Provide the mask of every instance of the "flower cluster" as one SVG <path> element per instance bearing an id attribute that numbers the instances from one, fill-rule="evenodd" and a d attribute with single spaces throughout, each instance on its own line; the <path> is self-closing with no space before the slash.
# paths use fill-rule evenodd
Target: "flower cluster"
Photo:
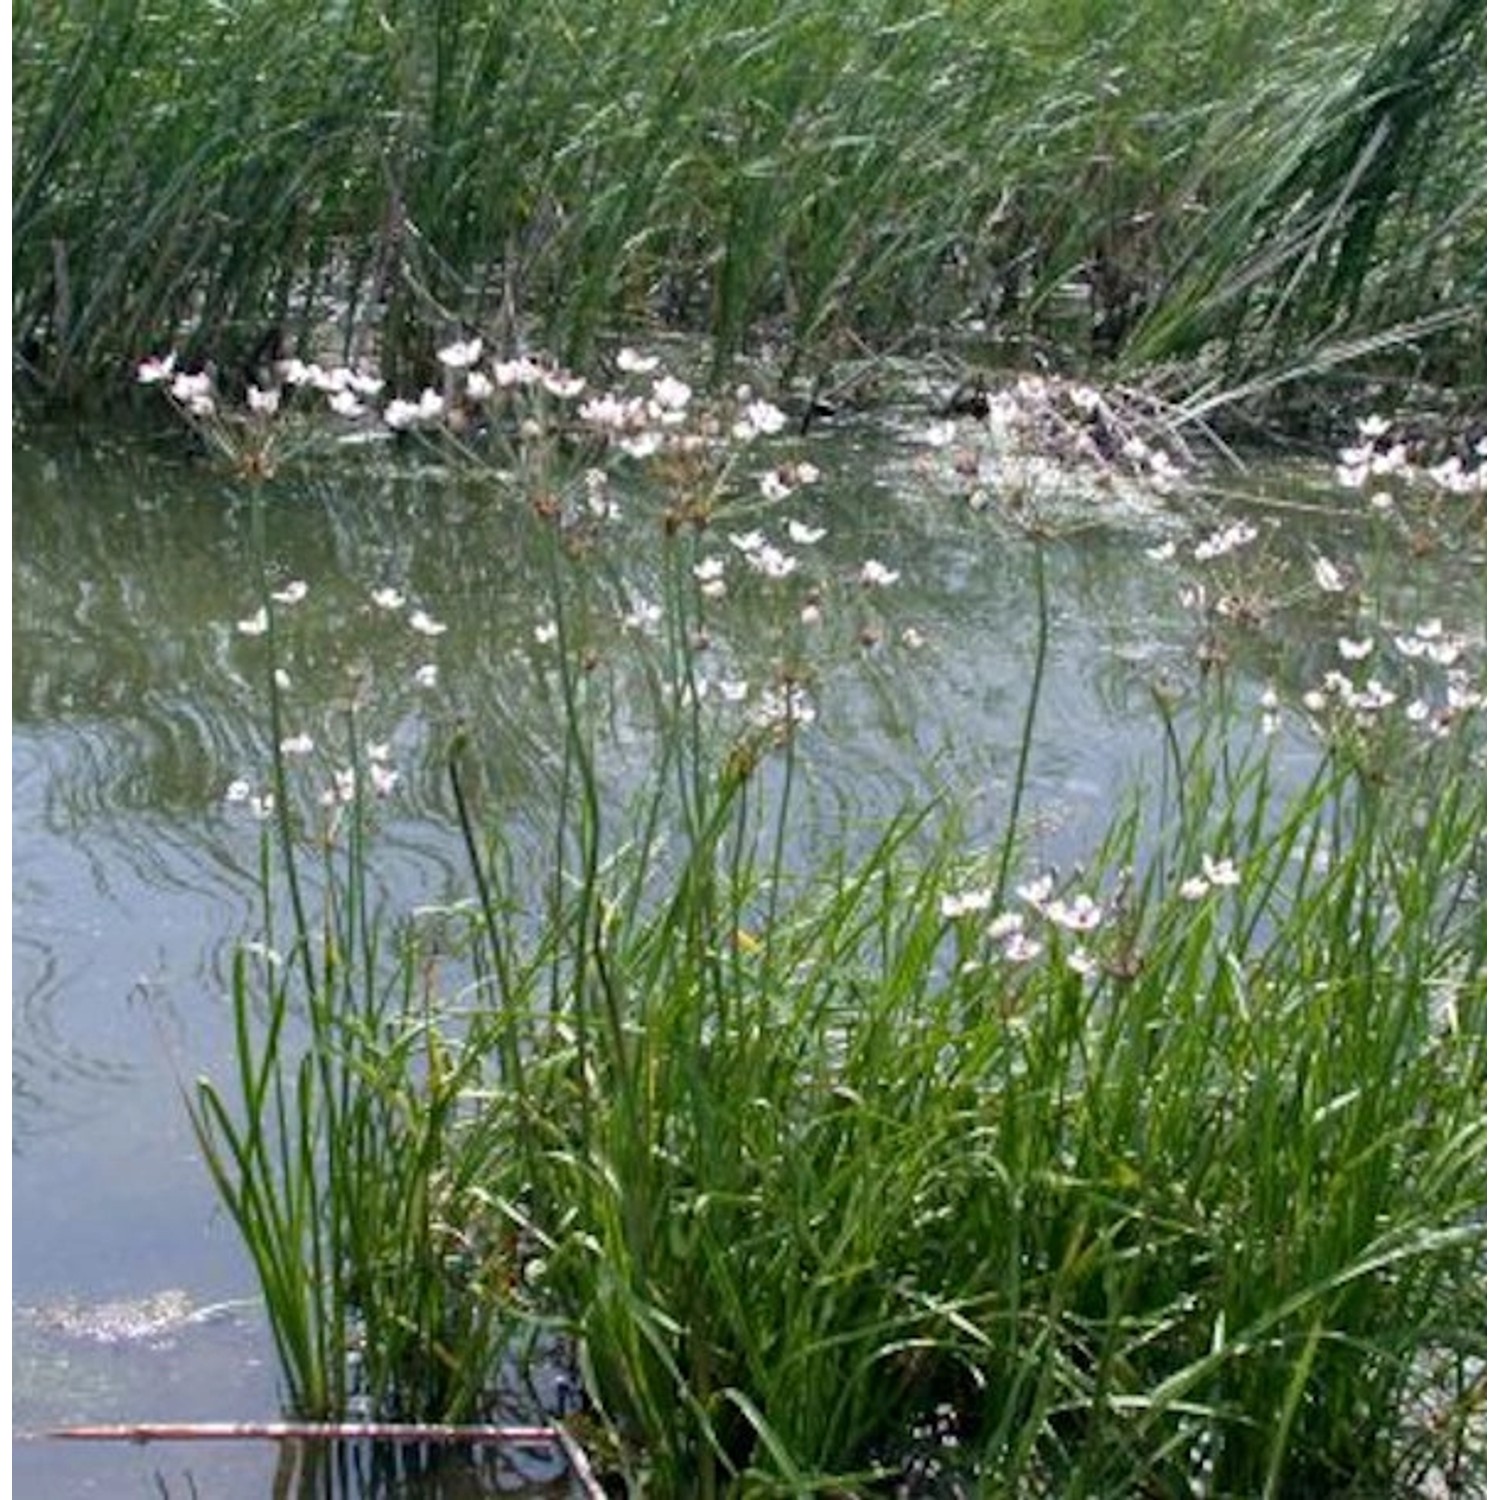
<path id="1" fill-rule="evenodd" d="M 390 797 L 401 783 L 401 773 L 393 764 L 389 742 L 367 743 L 362 779 L 370 794 L 381 800 Z M 356 800 L 362 772 L 353 765 L 336 766 L 316 796 L 317 805 L 334 811 Z M 273 815 L 277 804 L 271 790 L 256 792 L 248 778 L 236 777 L 225 787 L 224 803 L 245 806 L 257 820 Z M 310 760 L 318 753 L 318 740 L 304 727 L 281 737 L 276 750 L 284 762 Z M 268 591 L 268 600 L 278 608 L 292 609 L 310 597 L 310 587 L 304 579 L 294 579 Z M 448 627 L 420 607 L 407 615 L 406 626 L 420 639 L 431 640 L 446 634 Z M 251 639 L 268 634 L 272 621 L 270 604 L 262 604 L 254 613 L 235 622 L 235 633 Z M 370 590 L 369 601 L 381 613 L 394 614 L 403 610 L 407 602 L 402 592 L 387 586 Z M 429 662 L 416 667 L 413 680 L 421 687 L 432 687 L 437 683 L 438 666 Z M 284 666 L 274 669 L 275 688 L 284 695 L 291 692 L 294 680 Z"/>
<path id="2" fill-rule="evenodd" d="M 1076 486 L 1081 476 L 1107 485 L 1140 487 L 1160 495 L 1175 491 L 1185 472 L 1189 456 L 1162 413 L 1140 395 L 1105 390 L 1079 381 L 1025 373 L 1003 387 L 956 398 L 949 406 L 983 416 L 984 426 L 978 433 L 966 434 L 960 422 L 948 416 L 930 425 L 921 436 L 924 446 L 950 453 L 953 473 L 966 485 L 970 508 L 984 509 L 993 497 L 1031 490 L 1044 493 L 1060 484 Z"/>
<path id="3" fill-rule="evenodd" d="M 1318 733 L 1328 735 L 1348 727 L 1371 732 L 1399 704 L 1404 720 L 1436 739 L 1447 738 L 1457 721 L 1483 707 L 1485 699 L 1466 660 L 1471 644 L 1462 634 L 1445 630 L 1441 618 L 1423 619 L 1407 629 L 1387 628 L 1384 643 L 1390 650 L 1385 662 L 1400 685 L 1399 690 L 1375 671 L 1366 671 L 1358 683 L 1339 666 L 1325 671 L 1318 685 L 1303 693 L 1302 700 Z M 1369 635 L 1356 639 L 1341 637 L 1336 645 L 1343 664 L 1364 663 L 1377 652 L 1377 636 Z"/>
<path id="4" fill-rule="evenodd" d="M 1360 419 L 1356 425 L 1359 441 L 1340 450 L 1336 476 L 1341 487 L 1363 491 L 1372 481 L 1429 484 L 1445 492 L 1460 495 L 1484 493 L 1487 489 L 1487 441 L 1482 437 L 1476 446 L 1477 464 L 1471 470 L 1455 455 L 1427 467 L 1414 461 L 1407 442 L 1392 437 L 1392 422 L 1383 416 L 1373 415 Z M 1378 510 L 1390 507 L 1390 494 L 1382 488 L 1374 493 L 1371 502 Z"/>
<path id="5" fill-rule="evenodd" d="M 968 888 L 941 895 L 939 905 L 940 916 L 954 922 L 985 917 L 984 936 L 1008 964 L 1025 964 L 1038 957 L 1046 948 L 1045 934 L 1068 935 L 1069 941 L 1064 961 L 1071 970 L 1087 978 L 1097 973 L 1099 965 L 1098 958 L 1081 940 L 1103 926 L 1107 914 L 1090 893 L 1079 889 L 1065 895 L 1057 893 L 1055 877 L 1049 872 L 1018 886 L 1015 892 L 1022 909 L 1007 908 L 993 914 L 996 892 L 990 887 Z"/>

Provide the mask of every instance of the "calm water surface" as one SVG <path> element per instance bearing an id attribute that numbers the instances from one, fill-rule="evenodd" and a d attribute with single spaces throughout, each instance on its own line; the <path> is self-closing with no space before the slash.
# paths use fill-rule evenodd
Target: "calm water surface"
<path id="1" fill-rule="evenodd" d="M 175 440 L 34 428 L 17 431 L 13 462 L 13 1288 L 15 1483 L 18 1496 L 271 1494 L 275 1459 L 260 1450 L 65 1448 L 27 1436 L 63 1422 L 273 1418 L 277 1383 L 248 1268 L 196 1156 L 178 1086 L 228 1063 L 227 966 L 236 943 L 256 935 L 259 826 L 225 791 L 238 778 L 264 786 L 266 643 L 235 630 L 259 605 L 258 525 L 249 491 L 187 459 Z M 702 550 L 737 560 L 723 533 L 759 526 L 788 551 L 786 517 L 828 530 L 786 581 L 739 574 L 712 619 L 700 670 L 727 729 L 743 711 L 718 684 L 745 682 L 751 701 L 785 658 L 812 665 L 817 720 L 801 743 L 812 796 L 829 818 L 803 826 L 804 854 L 814 856 L 834 817 L 874 819 L 912 797 L 942 794 L 982 837 L 999 829 L 1010 794 L 1037 625 L 1030 540 L 1003 508 L 978 511 L 928 474 L 916 432 L 894 423 L 833 431 L 799 447 L 824 469 L 816 487 L 698 539 Z M 278 654 L 289 675 L 287 732 L 306 732 L 318 747 L 298 773 L 327 780 L 354 742 L 386 741 L 402 782 L 382 813 L 382 881 L 393 910 L 463 894 L 462 860 L 444 795 L 442 751 L 459 722 L 469 725 L 519 830 L 541 828 L 560 732 L 549 650 L 535 634 L 550 612 L 536 525 L 500 485 L 464 483 L 376 450 L 353 450 L 312 472 L 280 478 L 262 490 L 264 559 L 274 586 L 306 580 L 308 598 L 282 613 Z M 1085 499 L 1069 509 L 1044 552 L 1052 613 L 1048 669 L 1026 808 L 1030 861 L 1063 864 L 1085 856 L 1126 794 L 1159 763 L 1153 685 L 1193 687 L 1200 630 L 1178 597 L 1191 569 L 1145 557 L 1162 538 L 1201 536 L 1217 516 L 1245 515 L 1262 529 L 1263 576 L 1283 608 L 1236 638 L 1233 693 L 1250 705 L 1277 671 L 1310 681 L 1333 661 L 1328 603 L 1298 581 L 1314 549 L 1401 582 L 1392 607 L 1482 632 L 1483 568 L 1467 546 L 1394 560 L 1342 496 L 1271 469 L 1233 479 L 1234 498 L 1204 494 L 1152 508 Z M 595 657 L 609 781 L 622 800 L 650 763 L 650 606 L 662 593 L 660 499 L 622 492 L 623 519 L 605 525 L 569 578 L 569 607 Z M 869 557 L 901 572 L 890 590 L 860 589 L 855 579 Z M 1293 780 L 1315 753 L 1290 725 L 1283 759 Z M 470 1475 L 428 1493 L 500 1493 L 505 1486 Z M 821 626 L 794 623 L 812 588 L 824 602 Z M 426 637 L 407 622 L 418 606 L 449 628 Z M 391 588 L 408 600 L 399 613 L 379 609 L 371 592 Z"/>

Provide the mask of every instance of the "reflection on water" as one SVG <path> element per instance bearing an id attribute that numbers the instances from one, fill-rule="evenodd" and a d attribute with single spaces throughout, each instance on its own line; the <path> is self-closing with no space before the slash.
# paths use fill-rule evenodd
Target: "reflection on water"
<path id="1" fill-rule="evenodd" d="M 256 927 L 259 825 L 225 790 L 238 779 L 263 789 L 268 761 L 266 641 L 235 629 L 260 603 L 256 511 L 249 493 L 141 440 L 23 431 L 13 456 L 13 1060 L 15 1298 L 26 1306 L 190 1287 L 198 1300 L 242 1298 L 252 1282 L 195 1157 L 176 1085 L 227 1058 L 226 953 Z M 650 769 L 662 626 L 645 607 L 662 602 L 673 545 L 734 560 L 729 531 L 762 527 L 799 560 L 785 581 L 735 574 L 728 598 L 705 612 L 692 659 L 725 740 L 783 663 L 807 672 L 818 721 L 800 743 L 812 815 L 799 821 L 802 854 L 814 857 L 834 815 L 871 824 L 912 797 L 940 794 L 961 805 L 976 839 L 998 839 L 1009 802 L 1037 631 L 1031 543 L 1013 521 L 915 480 L 909 434 L 877 430 L 825 435 L 811 449 L 825 479 L 787 504 L 667 545 L 652 496 L 620 492 L 624 521 L 600 529 L 560 583 L 608 750 L 602 773 L 619 810 Z M 552 648 L 537 636 L 551 616 L 546 553 L 526 508 L 496 484 L 465 483 L 368 455 L 263 490 L 265 567 L 273 587 L 305 579 L 308 598 L 279 614 L 277 656 L 286 674 L 284 735 L 308 735 L 315 749 L 298 767 L 310 820 L 336 770 L 382 743 L 401 782 L 382 814 L 380 882 L 393 911 L 466 891 L 444 775 L 444 751 L 461 725 L 481 752 L 489 805 L 503 807 L 518 850 L 543 837 L 563 738 Z M 1196 680 L 1194 625 L 1179 603 L 1180 571 L 1145 561 L 1147 544 L 1185 529 L 1183 514 L 1122 518 L 1105 513 L 1045 545 L 1051 640 L 1027 812 L 1038 862 L 1081 858 L 1159 748 L 1153 691 Z M 62 1418 L 268 1417 L 276 1404 L 268 1351 L 253 1317 L 236 1330 L 165 1352 L 112 1348 L 97 1382 L 77 1355 L 37 1335 L 16 1380 L 16 1408 L 32 1431 Z M 1315 597 L 1305 613 L 1282 609 L 1253 642 L 1237 692 L 1253 700 L 1266 674 L 1328 645 Z M 18 1494 L 83 1494 L 109 1463 L 27 1447 L 17 1455 Z M 1483 569 L 1445 575 L 1441 555 L 1405 577 L 1411 603 L 1438 589 L 1448 618 L 1480 619 Z M 1298 519 L 1286 556 L 1371 547 L 1351 521 Z M 162 1493 L 192 1493 L 185 1460 L 131 1457 Z M 263 1456 L 215 1479 L 214 1494 L 265 1495 Z M 859 586 L 861 566 L 872 557 L 901 572 L 890 590 Z M 788 517 L 827 529 L 816 550 L 790 546 Z M 425 635 L 409 623 L 418 608 L 447 630 Z M 379 590 L 401 594 L 401 609 L 382 608 Z"/>

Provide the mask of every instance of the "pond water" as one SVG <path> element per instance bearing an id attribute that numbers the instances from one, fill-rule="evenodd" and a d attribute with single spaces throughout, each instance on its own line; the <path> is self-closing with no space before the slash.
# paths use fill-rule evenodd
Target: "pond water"
<path id="1" fill-rule="evenodd" d="M 315 747 L 298 770 L 326 783 L 347 758 L 352 703 L 356 746 L 379 740 L 400 780 L 381 810 L 381 884 L 394 910 L 463 894 L 463 859 L 444 788 L 442 750 L 463 722 L 522 828 L 543 814 L 560 735 L 539 527 L 503 485 L 459 479 L 408 455 L 361 446 L 252 490 L 187 455 L 179 438 L 24 426 L 13 446 L 13 1356 L 16 1494 L 268 1495 L 278 1480 L 269 1450 L 64 1446 L 37 1435 L 68 1422 L 274 1419 L 277 1376 L 248 1266 L 196 1154 L 179 1086 L 228 1062 L 227 974 L 230 954 L 257 931 L 260 827 L 231 784 L 266 785 L 265 641 L 237 629 L 260 605 L 260 548 L 273 588 L 304 580 L 308 596 L 280 613 L 278 656 L 288 674 L 286 734 L 307 734 Z M 934 458 L 916 413 L 818 429 L 809 439 L 770 446 L 767 461 L 810 459 L 822 476 L 767 509 L 748 470 L 745 511 L 694 540 L 701 557 L 723 557 L 730 589 L 706 611 L 701 667 L 707 697 L 729 728 L 788 660 L 809 668 L 817 718 L 798 741 L 809 781 L 838 817 L 877 818 L 912 798 L 940 795 L 993 836 L 1010 801 L 1037 632 L 1033 536 L 997 492 L 985 505 Z M 1373 516 L 1316 470 L 1273 465 L 1205 477 L 1164 498 L 1083 488 L 1047 515 L 1048 662 L 1024 808 L 1028 868 L 1085 858 L 1128 793 L 1160 764 L 1159 690 L 1196 692 L 1205 619 L 1181 595 L 1202 572 L 1190 548 L 1233 516 L 1259 532 L 1233 564 L 1243 619 L 1217 618 L 1249 734 L 1268 683 L 1311 683 L 1332 666 L 1349 607 L 1310 582 L 1316 555 L 1381 584 L 1384 618 L 1404 622 L 1439 613 L 1478 664 L 1483 647 L 1483 538 L 1466 509 L 1440 516 L 1431 545 L 1411 546 L 1420 519 Z M 621 804 L 650 759 L 650 662 L 664 551 L 660 496 L 626 486 L 569 575 L 608 722 L 610 779 Z M 782 580 L 748 570 L 733 539 L 757 527 L 798 567 Z M 1289 780 L 1315 760 L 1316 744 L 1289 712 L 1279 733 Z M 520 1481 L 467 1473 L 426 1493 L 504 1493 Z M 888 588 L 860 580 L 870 559 L 900 574 Z M 827 532 L 815 545 L 791 539 L 790 520 Z M 814 823 L 800 833 L 809 857 L 826 830 Z M 1147 556 L 1176 537 L 1177 560 Z M 418 608 L 444 633 L 412 628 Z"/>

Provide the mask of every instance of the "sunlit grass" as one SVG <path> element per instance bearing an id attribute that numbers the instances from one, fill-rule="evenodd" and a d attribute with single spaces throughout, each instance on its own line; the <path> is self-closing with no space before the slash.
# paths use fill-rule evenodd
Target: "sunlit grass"
<path id="1" fill-rule="evenodd" d="M 1426 381 L 1477 382 L 1484 283 L 1483 8 L 1473 0 L 1416 0 L 1275 8 L 1063 5 L 1007 0 L 922 11 L 882 0 L 851 10 L 822 0 L 671 8 L 577 4 L 221 8 L 113 0 L 72 14 L 34 2 L 14 7 L 13 344 L 25 367 L 53 392 L 81 394 L 140 349 L 171 342 L 247 380 L 275 353 L 380 361 L 389 376 L 428 370 L 436 347 L 467 327 L 511 346 L 530 336 L 581 362 L 603 332 L 662 326 L 711 334 L 720 360 L 769 344 L 787 373 L 968 330 L 1007 357 L 1029 341 L 1066 363 L 1118 357 L 1196 392 L 1204 409 L 1268 390 L 1288 372 L 1391 368 Z"/>

